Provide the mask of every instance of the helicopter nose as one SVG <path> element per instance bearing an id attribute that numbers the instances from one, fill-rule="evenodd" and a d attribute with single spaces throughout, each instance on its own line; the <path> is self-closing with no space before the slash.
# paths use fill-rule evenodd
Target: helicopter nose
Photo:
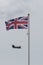
<path id="1" fill-rule="evenodd" d="M 16 46 L 12 45 L 12 49 L 13 48 Z"/>

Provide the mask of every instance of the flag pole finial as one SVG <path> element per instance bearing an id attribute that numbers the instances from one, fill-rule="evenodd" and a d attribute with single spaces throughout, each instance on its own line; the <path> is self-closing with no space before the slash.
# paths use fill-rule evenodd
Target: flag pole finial
<path id="1" fill-rule="evenodd" d="M 30 15 L 28 12 L 28 17 Z"/>

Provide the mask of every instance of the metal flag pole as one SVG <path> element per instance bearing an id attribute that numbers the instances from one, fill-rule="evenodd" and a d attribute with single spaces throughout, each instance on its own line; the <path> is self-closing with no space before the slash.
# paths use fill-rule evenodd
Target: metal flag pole
<path id="1" fill-rule="evenodd" d="M 28 65 L 30 65 L 30 14 L 28 14 Z"/>

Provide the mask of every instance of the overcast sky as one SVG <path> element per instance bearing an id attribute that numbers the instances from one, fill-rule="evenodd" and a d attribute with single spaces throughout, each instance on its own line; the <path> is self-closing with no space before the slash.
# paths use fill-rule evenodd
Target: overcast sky
<path id="1" fill-rule="evenodd" d="M 30 33 L 31 33 L 30 37 L 31 47 L 30 45 L 31 51 L 31 65 L 43 65 L 43 0 L 0 0 L 0 36 L 4 35 L 5 33 L 4 33 L 6 29 L 5 28 L 5 22 L 4 24 L 5 20 L 6 20 L 16 17 L 21 16 L 25 15 L 24 16 L 28 14 L 29 12 L 30 14 Z M 1 44 L 3 42 L 1 41 L 0 41 Z M 2 39 L 1 36 L 0 39 Z M 3 38 L 5 41 L 4 37 Z M 8 33 L 6 33 L 6 34 L 7 34 Z M 6 36 L 5 35 L 5 37 L 6 37 Z"/>

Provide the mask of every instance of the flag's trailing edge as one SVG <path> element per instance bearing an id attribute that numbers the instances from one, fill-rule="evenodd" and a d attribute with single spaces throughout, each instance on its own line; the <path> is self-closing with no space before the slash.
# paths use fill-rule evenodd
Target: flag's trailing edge
<path id="1" fill-rule="evenodd" d="M 28 24 L 29 20 L 28 16 L 24 17 L 20 17 L 13 19 L 11 19 L 7 21 L 5 21 L 6 26 L 6 30 L 15 29 L 28 29 Z"/>

